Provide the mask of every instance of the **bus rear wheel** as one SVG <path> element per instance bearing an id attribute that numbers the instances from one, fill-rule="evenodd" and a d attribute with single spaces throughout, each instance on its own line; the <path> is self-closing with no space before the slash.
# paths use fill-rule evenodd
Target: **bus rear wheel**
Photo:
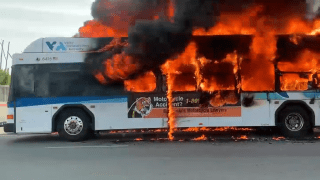
<path id="1" fill-rule="evenodd" d="M 280 117 L 280 122 L 279 126 L 281 130 L 281 131 L 286 137 L 293 138 L 301 138 L 305 137 L 308 133 L 312 131 L 312 128 L 310 122 L 310 118 L 305 110 L 299 106 L 293 106 L 283 110 L 280 114 L 279 119 Z"/>
<path id="2" fill-rule="evenodd" d="M 78 109 L 69 109 L 64 111 L 59 115 L 59 117 L 57 127 L 60 136 L 70 141 L 81 141 L 87 139 L 92 132 L 90 128 L 90 119 L 82 110 Z"/>

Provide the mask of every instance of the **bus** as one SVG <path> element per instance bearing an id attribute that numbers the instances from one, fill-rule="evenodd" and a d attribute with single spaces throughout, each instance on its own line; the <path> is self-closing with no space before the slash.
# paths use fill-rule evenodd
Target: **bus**
<path id="1" fill-rule="evenodd" d="M 48 133 L 59 132 L 59 135 L 71 141 L 77 141 L 84 140 L 95 132 L 115 130 L 156 129 L 168 129 L 168 104 L 166 82 L 166 76 L 156 74 L 156 87 L 149 92 L 131 92 L 126 90 L 123 83 L 107 84 L 100 84 L 94 76 L 90 68 L 98 50 L 102 48 L 112 40 L 112 38 L 40 38 L 32 43 L 20 54 L 13 54 L 12 77 L 9 98 L 7 103 L 8 109 L 7 121 L 4 127 L 4 131 L 18 134 L 27 133 Z M 206 94 L 198 90 L 173 92 L 174 106 L 176 110 L 176 128 L 205 127 L 279 127 L 284 135 L 291 137 L 301 137 L 312 131 L 312 128 L 320 125 L 319 111 L 320 95 L 318 88 L 318 77 L 316 72 L 283 72 L 275 67 L 275 90 L 258 92 L 233 89 L 226 89 L 223 93 L 230 91 L 236 94 L 237 102 L 220 106 L 213 106 L 209 104 L 203 106 L 208 98 Z M 230 37 L 219 36 L 213 39 L 219 43 L 209 42 L 208 37 L 195 37 L 194 40 L 207 52 L 217 55 L 225 48 L 232 53 L 235 49 L 243 52 L 244 43 L 250 43 L 250 38 L 246 37 L 237 38 L 233 37 L 239 46 L 230 47 Z M 280 89 L 281 79 L 286 74 L 294 74 L 305 79 L 307 89 L 300 91 L 285 91 Z"/>

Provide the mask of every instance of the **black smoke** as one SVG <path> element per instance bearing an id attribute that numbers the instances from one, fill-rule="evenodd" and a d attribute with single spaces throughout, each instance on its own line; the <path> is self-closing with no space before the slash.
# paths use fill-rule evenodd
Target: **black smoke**
<path id="1" fill-rule="evenodd" d="M 148 66 L 152 64 L 158 66 L 165 62 L 169 58 L 177 54 L 179 54 L 183 51 L 190 41 L 192 37 L 192 30 L 196 27 L 201 27 L 208 28 L 214 26 L 215 20 L 215 15 L 213 11 L 213 0 L 208 0 L 197 1 L 193 0 L 176 0 L 175 3 L 176 10 L 174 18 L 174 23 L 165 20 L 149 21 L 138 21 L 130 30 L 128 39 L 130 46 L 127 50 L 127 53 L 139 59 L 142 64 Z"/>
<path id="2" fill-rule="evenodd" d="M 217 4 L 217 0 L 174 0 L 175 12 L 173 21 L 165 18 L 161 18 L 157 20 L 151 20 L 142 16 L 150 16 L 154 10 L 162 9 L 165 13 L 167 10 L 169 0 L 119 0 L 117 1 L 109 1 L 115 6 L 121 8 L 119 10 L 135 16 L 134 21 L 129 23 L 134 25 L 129 27 L 128 38 L 129 46 L 123 50 L 129 55 L 135 58 L 140 65 L 140 68 L 138 74 L 151 70 L 156 69 L 168 59 L 172 58 L 176 55 L 182 53 L 192 38 L 192 30 L 197 27 L 208 28 L 214 26 L 218 13 L 214 11 Z M 104 3 L 109 2 L 105 0 L 97 0 L 92 7 L 92 14 L 95 19 L 101 21 L 107 25 L 112 21 L 112 15 L 116 10 L 111 8 L 99 7 Z M 110 52 L 107 52 L 94 55 L 96 59 L 101 59 L 110 56 Z M 86 59 L 93 59 L 93 55 L 89 55 Z M 142 15 L 145 10 L 146 14 Z M 131 6 L 128 7 L 128 2 Z M 141 19 L 135 17 L 142 17 Z"/>

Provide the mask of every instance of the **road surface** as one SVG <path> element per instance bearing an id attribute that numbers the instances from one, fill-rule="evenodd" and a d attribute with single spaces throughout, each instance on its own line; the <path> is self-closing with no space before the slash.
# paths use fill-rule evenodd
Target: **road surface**
<path id="1" fill-rule="evenodd" d="M 226 133 L 226 135 L 211 137 L 206 141 L 195 142 L 191 140 L 182 142 L 178 141 L 157 140 L 135 141 L 136 137 L 122 138 L 122 136 L 104 136 L 84 142 L 71 142 L 65 141 L 54 135 L 0 135 L 0 150 L 1 154 L 0 179 L 7 180 L 14 180 L 18 179 L 27 180 L 38 179 L 55 180 L 60 179 L 77 180 L 81 179 L 114 180 L 139 180 L 143 179 L 150 180 L 192 180 L 213 179 L 226 180 L 230 179 L 245 180 L 265 180 L 320 179 L 320 173 L 319 169 L 320 163 L 320 140 L 315 137 L 305 140 L 289 140 L 285 139 L 277 140 L 271 136 L 248 135 L 248 140 L 238 140 Z"/>

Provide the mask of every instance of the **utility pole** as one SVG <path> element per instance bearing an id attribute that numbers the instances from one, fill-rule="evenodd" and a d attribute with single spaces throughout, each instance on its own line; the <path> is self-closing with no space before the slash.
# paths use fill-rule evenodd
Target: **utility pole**
<path id="1" fill-rule="evenodd" d="M 2 64 L 2 59 L 3 51 L 4 39 L 1 44 L 1 51 L 0 64 L 0 69 L 2 69 L 2 66 L 1 68 Z"/>
<path id="2" fill-rule="evenodd" d="M 10 54 L 9 51 L 10 45 L 10 41 L 8 44 L 7 55 L 6 60 L 5 71 L 7 68 L 7 62 Z"/>
<path id="3" fill-rule="evenodd" d="M 6 71 L 7 71 L 8 67 L 7 68 L 8 64 L 8 60 L 10 56 L 12 59 L 12 57 L 10 53 L 10 42 L 8 42 L 8 47 L 7 51 L 3 50 L 5 49 L 4 46 L 5 45 L 4 40 L 2 40 L 0 50 L 1 51 L 0 58 L 0 69 L 2 70 L 2 66 L 3 68 L 3 70 Z M 5 66 L 3 67 L 2 64 L 3 60 L 7 61 L 5 62 Z"/>

